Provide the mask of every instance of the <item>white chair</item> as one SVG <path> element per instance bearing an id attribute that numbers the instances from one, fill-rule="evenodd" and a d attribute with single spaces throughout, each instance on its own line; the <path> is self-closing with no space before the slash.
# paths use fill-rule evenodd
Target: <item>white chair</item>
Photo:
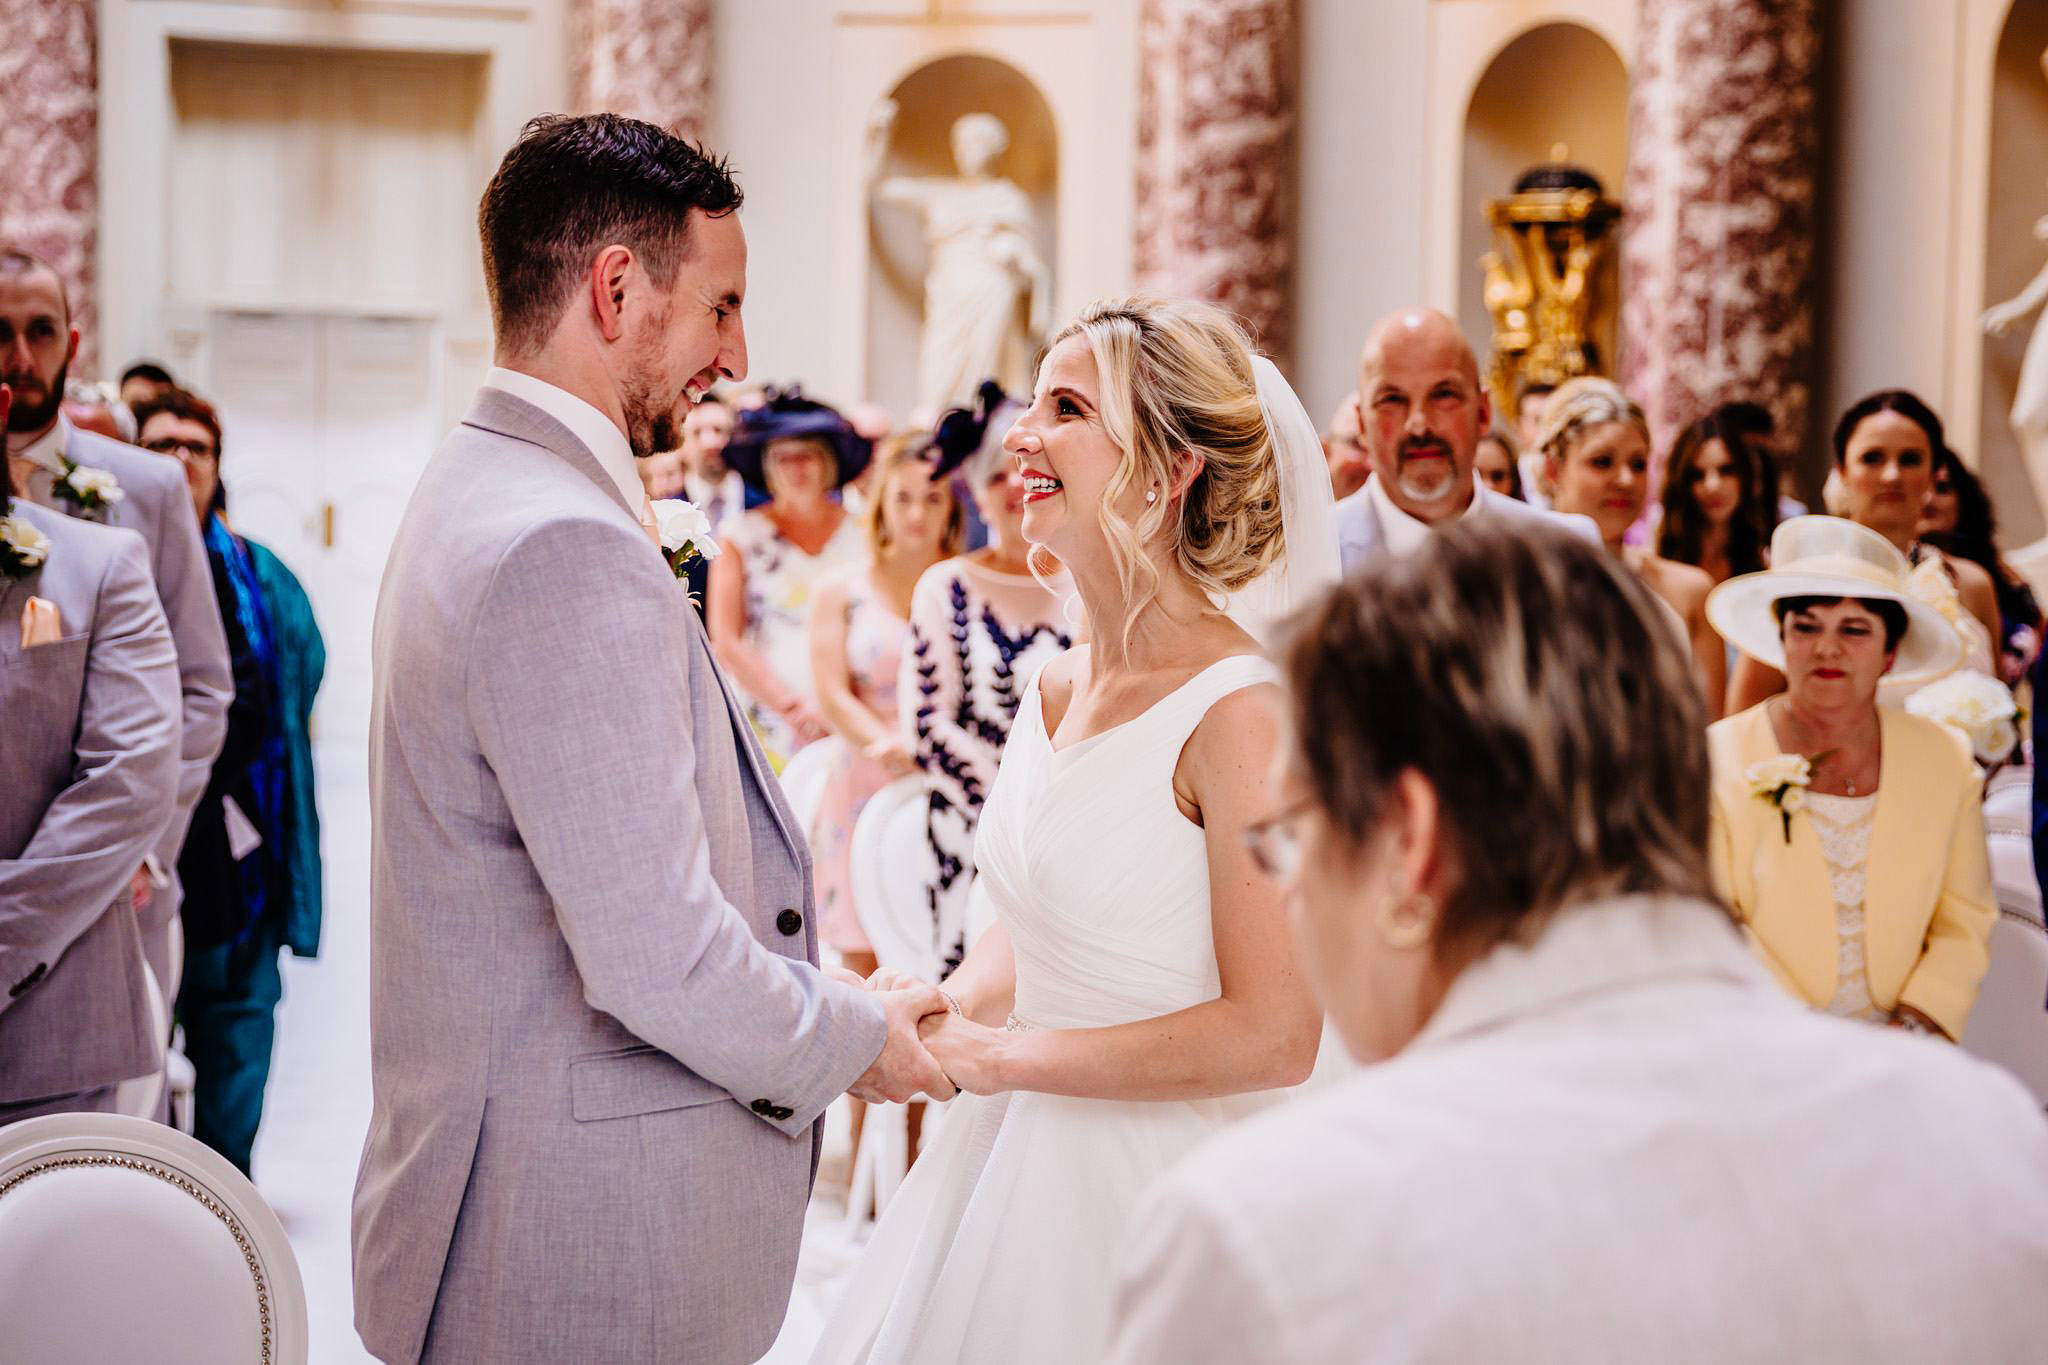
<path id="1" fill-rule="evenodd" d="M 908 777 L 894 780 L 869 799 L 856 822 L 850 845 L 849 868 L 856 915 L 880 965 L 935 981 L 939 967 L 924 878 L 927 790 L 921 778 Z M 906 1177 L 910 1158 L 907 1105 L 869 1105 L 854 1156 L 847 1211 L 848 1222 L 861 1222 L 871 1202 L 878 1217 Z M 927 1105 L 926 1135 L 934 1131 L 939 1105 Z"/>
<path id="2" fill-rule="evenodd" d="M 2003 1067 L 2027 1085 L 2044 1108 L 2048 1108 L 2048 931 L 2039 923 L 2037 895 L 2035 917 L 2002 907 L 1989 941 L 1989 966 L 1961 1040 L 1964 1050 Z"/>
<path id="3" fill-rule="evenodd" d="M 2031 838 L 2032 764 L 2015 764 L 2002 767 L 1992 775 L 1985 787 L 1982 807 L 1987 833 L 2006 833 Z"/>
<path id="4" fill-rule="evenodd" d="M 156 1123 L 120 1115 L 64 1114 L 23 1121 L 0 1130 L 0 1357 L 27 1362 L 92 1362 L 96 1365 L 301 1365 L 307 1359 L 308 1329 L 303 1280 L 281 1223 L 250 1182 L 223 1158 L 188 1136 Z"/>
<path id="5" fill-rule="evenodd" d="M 120 1082 L 116 1087 L 114 1103 L 118 1113 L 144 1119 L 155 1119 L 165 1088 L 169 1053 L 166 1047 L 163 1064 L 151 1073 Z M 162 1044 L 171 1034 L 171 1013 L 153 969 L 145 963 L 143 969 L 149 1017 L 153 1022 L 154 1037 Z"/>
<path id="6" fill-rule="evenodd" d="M 779 776 L 784 793 L 797 819 L 799 829 L 808 839 L 833 771 L 841 762 L 846 751 L 845 743 L 834 735 L 806 744 L 790 757 Z"/>

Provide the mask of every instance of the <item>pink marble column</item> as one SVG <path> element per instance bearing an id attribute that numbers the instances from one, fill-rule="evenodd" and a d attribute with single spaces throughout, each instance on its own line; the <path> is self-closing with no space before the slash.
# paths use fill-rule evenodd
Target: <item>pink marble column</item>
<path id="1" fill-rule="evenodd" d="M 615 112 L 648 121 L 687 138 L 700 139 L 707 133 L 711 119 L 712 0 L 570 0 L 573 99 L 578 110 Z"/>
<path id="2" fill-rule="evenodd" d="M 0 151 L 0 244 L 17 245 L 49 261 L 63 275 L 83 342 L 72 377 L 97 378 L 96 269 L 98 210 L 96 16 L 95 0 L 0 0 Z"/>
<path id="3" fill-rule="evenodd" d="M 1135 256 L 1140 286 L 1193 295 L 1226 307 L 1244 320 L 1262 347 L 1284 364 L 1291 338 L 1295 12 L 1293 0 L 1144 0 L 1140 21 L 1140 97 Z"/>
<path id="4" fill-rule="evenodd" d="M 1678 429 L 1727 399 L 1754 399 L 1772 409 L 1782 434 L 1801 440 L 1809 420 L 1815 303 L 1813 249 L 1818 151 L 1816 79 L 1820 36 L 1816 0 L 1641 0 L 1632 87 L 1623 257 L 1623 382 L 1647 410 L 1660 452 Z"/>

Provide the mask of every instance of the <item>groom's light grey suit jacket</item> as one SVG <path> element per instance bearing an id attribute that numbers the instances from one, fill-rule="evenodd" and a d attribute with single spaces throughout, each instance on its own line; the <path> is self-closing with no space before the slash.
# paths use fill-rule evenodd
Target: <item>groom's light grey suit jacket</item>
<path id="1" fill-rule="evenodd" d="M 803 837 L 717 671 L 693 609 L 595 456 L 540 408 L 488 387 L 426 468 L 392 547 L 376 615 L 371 750 L 373 1116 L 359 1173 L 353 1223 L 356 1328 L 382 1359 L 511 1362 L 755 1360 L 772 1343 L 787 1304 L 824 1109 L 879 1055 L 886 1027 L 873 1000 L 816 972 L 810 865 Z"/>
<path id="2" fill-rule="evenodd" d="M 178 661 L 140 538 L 128 531 L 91 525 L 16 498 L 13 513 L 49 538 L 49 558 L 19 580 L 0 575 L 0 1104 L 16 1104 L 116 1083 L 161 1068 L 164 1042 L 148 1004 L 141 931 L 130 893 L 130 881 L 172 814 L 178 788 L 180 725 Z M 23 650 L 20 623 L 28 601 L 40 597 L 57 608 L 60 638 Z"/>

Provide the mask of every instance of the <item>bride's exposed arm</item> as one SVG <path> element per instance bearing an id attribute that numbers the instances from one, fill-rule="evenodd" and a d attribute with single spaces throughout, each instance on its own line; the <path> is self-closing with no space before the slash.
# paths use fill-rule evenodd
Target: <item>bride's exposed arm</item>
<path id="1" fill-rule="evenodd" d="M 985 931 L 967 954 L 961 966 L 941 985 L 955 999 L 968 1018 L 986 1026 L 1000 1028 L 1007 1020 L 1014 1003 L 1015 979 L 1015 960 L 1006 927 L 998 920 Z"/>
<path id="2" fill-rule="evenodd" d="M 1213 935 L 1222 988 L 1219 998 L 1166 1016 L 1098 1029 L 1001 1031 L 948 1015 L 925 1020 L 926 1043 L 955 1084 L 978 1093 L 1027 1090 L 1086 1098 L 1164 1100 L 1214 1097 L 1299 1083 L 1314 1066 L 1322 1020 L 1296 965 L 1280 890 L 1255 867 L 1243 835 L 1250 824 L 1271 815 L 1276 792 L 1273 757 L 1279 740 L 1276 687 L 1242 690 L 1215 704 L 1189 741 L 1175 785 L 1193 798 L 1202 817 L 1211 887 Z M 977 964 L 971 956 L 955 983 Z"/>

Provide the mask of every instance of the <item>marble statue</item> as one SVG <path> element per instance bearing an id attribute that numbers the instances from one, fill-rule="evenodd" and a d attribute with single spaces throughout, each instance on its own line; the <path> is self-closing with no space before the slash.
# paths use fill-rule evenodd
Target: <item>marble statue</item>
<path id="1" fill-rule="evenodd" d="M 1009 130 L 990 113 L 967 113 L 951 125 L 951 144 L 958 176 L 882 177 L 881 163 L 898 110 L 894 101 L 883 101 L 868 128 L 869 180 L 876 202 L 910 207 L 920 213 L 927 249 L 917 393 L 922 416 L 967 403 L 982 380 L 995 378 L 1012 392 L 1029 391 L 1034 350 L 1048 329 L 1051 313 L 1051 275 L 1035 241 L 1031 202 L 1017 183 L 992 173 L 993 164 L 1009 146 Z"/>
<path id="2" fill-rule="evenodd" d="M 2008 419 L 2021 449 L 2028 476 L 2044 514 L 2048 516 L 2048 323 L 2037 323 L 2025 351 Z M 1985 310 L 1981 324 L 1990 335 L 1999 336 L 2048 302 L 2048 263 L 2018 294 Z M 2025 577 L 2038 594 L 2048 589 L 2048 537 L 2010 554 L 2007 561 Z M 2048 244 L 2048 215 L 2036 220 L 2032 236 Z M 2048 74 L 2048 53 L 2042 55 L 2043 72 Z"/>

